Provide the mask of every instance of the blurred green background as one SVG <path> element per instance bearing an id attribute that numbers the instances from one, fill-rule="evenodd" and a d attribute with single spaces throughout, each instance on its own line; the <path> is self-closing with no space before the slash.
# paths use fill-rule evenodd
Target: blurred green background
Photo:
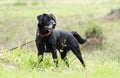
<path id="1" fill-rule="evenodd" d="M 6 77 L 4 78 L 9 78 L 8 72 L 9 73 L 11 73 L 11 78 L 32 78 L 36 78 L 41 77 L 42 74 L 42 78 L 49 78 L 47 77 L 46 76 L 46 71 L 50 78 L 58 77 L 59 78 L 102 78 L 119 78 L 120 68 L 119 70 L 120 64 L 120 12 L 120 0 L 0 0 L 0 51 L 1 49 L 0 56 L 0 69 L 6 73 L 0 72 L 0 76 L 1 78 Z M 81 45 L 82 53 L 88 67 L 87 67 L 86 71 L 80 66 L 81 67 L 78 66 L 79 62 L 76 58 L 71 64 L 71 68 L 66 68 L 63 64 L 59 69 L 55 70 L 51 70 L 54 66 L 50 64 L 49 63 L 49 68 L 44 67 L 40 70 L 35 67 L 37 69 L 29 69 L 29 64 L 27 64 L 28 68 L 24 67 L 25 64 L 26 66 L 26 61 L 30 61 L 25 57 L 29 57 L 29 59 L 33 58 L 35 58 L 31 60 L 34 61 L 38 58 L 37 57 L 33 57 L 31 53 L 33 52 L 33 55 L 36 55 L 37 50 L 34 42 L 28 45 L 24 46 L 22 50 L 17 50 L 14 52 L 18 52 L 18 54 L 6 54 L 4 50 L 10 49 L 14 47 L 18 46 L 24 43 L 35 39 L 35 35 L 37 27 L 37 21 L 36 17 L 41 14 L 45 13 L 50 13 L 54 14 L 57 20 L 57 24 L 56 29 L 58 29 L 68 31 L 76 31 L 82 36 L 85 38 L 87 37 L 86 32 L 88 32 L 89 33 L 92 26 L 98 31 L 99 31 L 99 27 L 96 29 L 98 25 L 99 26 L 100 26 L 101 31 L 104 38 L 102 40 L 102 49 L 97 47 L 97 49 L 96 50 L 96 45 L 98 41 L 94 40 L 90 41 L 92 39 L 88 39 L 88 41 L 85 45 Z M 69 54 L 70 56 L 68 57 L 70 61 L 76 56 L 72 57 L 70 57 L 73 55 Z M 15 59 L 20 59 L 18 60 L 24 59 L 24 61 L 19 61 L 15 62 Z M 28 54 L 24 53 L 24 51 L 23 50 L 24 50 L 29 53 Z M 19 52 L 23 52 L 20 57 Z M 52 60 L 51 56 L 46 56 L 48 57 Z M 11 59 L 11 56 L 14 57 L 14 59 Z M 34 71 L 30 72 L 28 72 L 32 70 Z M 9 67 L 13 66 L 13 68 Z M 26 74 L 23 73 L 26 72 Z M 99 36 L 98 39 L 100 38 Z M 52 63 L 54 62 L 49 62 Z M 18 65 L 21 64 L 23 65 Z M 13 71 L 10 70 L 12 69 Z M 17 74 L 12 74 L 15 73 Z"/>

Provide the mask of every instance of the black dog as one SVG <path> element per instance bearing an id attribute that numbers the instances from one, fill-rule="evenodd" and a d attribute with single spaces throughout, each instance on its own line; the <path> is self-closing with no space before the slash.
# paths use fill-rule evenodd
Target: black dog
<path id="1" fill-rule="evenodd" d="M 59 53 L 60 51 L 61 57 L 65 62 L 68 67 L 69 67 L 68 61 L 66 57 L 67 52 L 70 50 L 75 54 L 85 68 L 85 64 L 82 58 L 81 51 L 80 53 L 79 43 L 82 44 L 87 41 L 81 37 L 77 32 L 67 32 L 58 30 L 54 30 L 54 29 L 56 25 L 56 20 L 54 15 L 52 14 L 43 14 L 41 15 L 40 15 L 37 17 L 38 21 L 38 27 L 36 35 L 36 43 L 38 51 L 39 62 L 43 61 L 43 56 L 44 52 L 51 52 L 52 54 L 53 60 L 54 58 L 54 62 L 56 65 L 57 68 L 58 66 L 57 51 L 58 49 Z"/>

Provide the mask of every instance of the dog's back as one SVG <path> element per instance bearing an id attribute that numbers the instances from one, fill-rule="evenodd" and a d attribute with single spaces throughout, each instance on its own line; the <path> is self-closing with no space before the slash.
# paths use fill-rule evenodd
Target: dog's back
<path id="1" fill-rule="evenodd" d="M 77 43 L 83 44 L 86 40 L 81 37 L 77 32 L 68 32 L 61 30 L 54 30 L 52 34 L 54 35 L 56 43 L 57 43 L 57 47 L 60 47 L 58 49 L 62 47 L 64 45 L 68 46 L 66 47 L 70 49 L 74 47 L 78 47 L 79 44 Z"/>
<path id="2" fill-rule="evenodd" d="M 56 30 L 52 31 L 56 34 L 56 37 L 57 35 L 59 39 L 57 40 L 62 40 L 66 38 L 66 39 L 71 40 L 69 39 L 75 38 L 80 44 L 84 44 L 86 41 L 86 39 L 82 38 L 78 33 L 74 31 L 70 32 L 68 32 L 61 30 Z"/>

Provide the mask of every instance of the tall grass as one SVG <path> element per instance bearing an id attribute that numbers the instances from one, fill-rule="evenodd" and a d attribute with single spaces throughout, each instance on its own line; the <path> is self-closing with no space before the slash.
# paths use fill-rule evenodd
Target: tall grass
<path id="1" fill-rule="evenodd" d="M 2 0 L 0 3 L 1 8 L 0 9 L 0 49 L 13 48 L 13 47 L 28 41 L 35 39 L 35 34 L 37 26 L 37 21 L 36 16 L 43 13 L 52 13 L 56 16 L 57 22 L 57 24 L 56 29 L 60 29 L 68 31 L 77 31 L 80 35 L 85 36 L 85 28 L 90 24 L 88 23 L 86 27 L 87 22 L 91 21 L 100 23 L 103 30 L 103 34 L 105 37 L 105 42 L 107 42 L 103 45 L 105 46 L 104 50 L 89 50 L 83 51 L 85 50 L 81 48 L 82 53 L 87 67 L 84 69 L 78 59 L 74 55 L 71 51 L 69 52 L 67 57 L 68 57 L 70 63 L 70 67 L 68 68 L 59 56 L 59 67 L 57 68 L 55 67 L 51 54 L 46 54 L 45 53 L 43 62 L 39 65 L 36 50 L 35 43 L 33 43 L 22 48 L 18 48 L 18 49 L 11 52 L 1 51 L 0 54 L 0 78 L 53 78 L 119 78 L 120 68 L 119 70 L 120 64 L 120 57 L 119 53 L 120 49 L 119 47 L 120 39 L 120 33 L 119 35 L 120 29 L 120 20 L 118 19 L 111 21 L 103 21 L 104 16 L 111 11 L 111 9 L 119 8 L 120 6 L 119 4 L 120 2 L 119 0 L 87 0 L 81 1 L 83 0 L 75 0 L 77 1 L 71 0 L 58 0 L 60 1 L 55 0 L 51 1 L 52 0 L 42 0 L 40 1 L 36 0 L 29 2 L 28 0 L 20 2 L 21 1 L 15 0 L 9 0 L 11 1 Z"/>
<path id="2" fill-rule="evenodd" d="M 119 62 L 120 60 L 119 58 L 120 56 L 116 54 L 116 52 L 111 49 L 102 51 L 98 51 L 92 52 L 91 53 L 85 52 L 83 53 L 83 57 L 85 60 L 86 66 L 88 66 L 84 69 L 77 58 L 72 54 L 70 53 L 69 52 L 68 57 L 69 61 L 73 60 L 70 58 L 76 58 L 71 62 L 70 63 L 70 67 L 68 68 L 59 57 L 59 68 L 56 68 L 53 62 L 51 55 L 47 54 L 45 54 L 44 61 L 40 64 L 38 64 L 38 62 L 37 58 L 36 53 L 25 50 L 17 49 L 19 50 L 14 50 L 16 51 L 6 53 L 6 52 L 1 55 L 0 62 L 1 62 L 0 67 L 1 71 L 0 72 L 0 77 L 3 78 L 3 77 L 6 78 L 10 77 L 14 78 L 18 77 L 17 78 L 23 77 L 21 78 L 32 77 L 41 77 L 45 78 L 49 77 L 52 78 L 56 77 L 61 78 L 80 78 L 78 77 L 87 78 L 101 78 L 101 77 L 105 78 L 109 77 L 110 78 L 118 78 L 119 76 L 120 71 L 119 66 L 120 66 Z"/>

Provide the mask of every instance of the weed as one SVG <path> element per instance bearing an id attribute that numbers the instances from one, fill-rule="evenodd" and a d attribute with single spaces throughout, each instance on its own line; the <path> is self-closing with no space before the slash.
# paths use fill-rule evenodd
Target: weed
<path id="1" fill-rule="evenodd" d="M 99 47 L 97 48 L 102 48 L 103 46 L 103 41 L 104 39 L 102 27 L 101 25 L 95 22 L 91 21 L 87 23 L 87 26 L 85 31 L 85 35 L 87 39 L 92 39 L 93 41 L 96 45 L 97 46 Z M 91 40 L 90 42 L 92 42 Z M 91 44 L 90 46 L 92 46 Z"/>

